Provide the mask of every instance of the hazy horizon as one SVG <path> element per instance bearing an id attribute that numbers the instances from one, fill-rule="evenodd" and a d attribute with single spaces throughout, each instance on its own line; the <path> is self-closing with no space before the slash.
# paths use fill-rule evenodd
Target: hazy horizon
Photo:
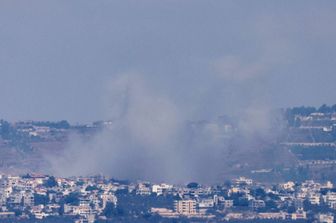
<path id="1" fill-rule="evenodd" d="M 145 0 L 140 2 L 131 0 L 115 1 L 44 1 L 40 0 L 26 1 L 5 0 L 0 3 L 0 77 L 1 81 L 0 98 L 2 106 L 0 118 L 11 120 L 68 120 L 73 123 L 78 122 L 88 122 L 109 118 L 110 85 L 121 76 L 131 73 L 146 83 L 154 94 L 163 95 L 182 110 L 194 114 L 194 119 L 203 119 L 234 111 L 241 111 L 257 106 L 273 108 L 304 105 L 334 104 L 336 76 L 334 72 L 336 51 L 334 41 L 336 33 L 331 21 L 336 19 L 335 11 L 336 5 L 335 1 L 252 1 L 163 1 Z"/>

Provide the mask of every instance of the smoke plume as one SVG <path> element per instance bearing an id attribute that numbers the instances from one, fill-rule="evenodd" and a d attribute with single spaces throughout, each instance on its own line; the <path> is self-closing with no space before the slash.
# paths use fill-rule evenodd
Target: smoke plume
<path id="1" fill-rule="evenodd" d="M 212 117 L 206 121 L 192 120 L 196 116 L 184 105 L 178 103 L 166 94 L 161 94 L 156 87 L 149 84 L 144 75 L 134 73 L 121 75 L 108 81 L 104 100 L 110 124 L 92 137 L 88 139 L 78 135 L 72 136 L 67 148 L 61 156 L 50 158 L 53 174 L 65 176 L 86 175 L 101 173 L 115 177 L 120 178 L 178 182 L 187 182 L 193 180 L 204 182 L 218 181 L 223 178 L 223 170 L 243 153 L 255 150 L 253 140 L 256 135 L 266 136 L 270 128 L 270 117 L 266 108 L 246 108 L 239 114 L 242 118 L 237 121 L 229 117 Z M 248 140 L 249 144 L 241 142 Z M 211 102 L 205 102 L 202 106 Z"/>

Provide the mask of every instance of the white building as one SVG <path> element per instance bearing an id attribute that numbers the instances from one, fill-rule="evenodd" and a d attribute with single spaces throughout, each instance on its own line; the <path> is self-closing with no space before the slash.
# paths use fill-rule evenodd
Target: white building
<path id="1" fill-rule="evenodd" d="M 152 192 L 157 194 L 158 196 L 163 194 L 164 191 L 170 190 L 174 187 L 172 185 L 164 184 L 159 184 L 161 185 L 155 184 L 153 185 L 152 186 Z"/>

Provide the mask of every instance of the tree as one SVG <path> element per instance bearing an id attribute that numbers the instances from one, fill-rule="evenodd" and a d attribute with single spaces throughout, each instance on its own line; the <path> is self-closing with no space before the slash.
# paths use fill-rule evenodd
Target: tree
<path id="1" fill-rule="evenodd" d="M 85 190 L 88 191 L 98 190 L 98 187 L 94 185 L 90 185 L 88 186 L 87 186 Z"/>
<path id="2" fill-rule="evenodd" d="M 192 183 L 187 184 L 187 187 L 191 189 L 195 189 L 199 187 L 199 184 L 195 182 L 190 182 Z"/>
<path id="3" fill-rule="evenodd" d="M 14 131 L 9 122 L 2 120 L 0 122 L 0 133 L 3 139 L 11 139 L 12 134 L 13 136 L 13 131 Z"/>
<path id="4" fill-rule="evenodd" d="M 109 202 L 106 205 L 105 210 L 104 208 L 103 214 L 108 218 L 110 218 L 114 216 L 120 216 L 124 214 L 124 213 L 123 209 L 120 208 L 115 206 L 113 203 Z"/>
<path id="5" fill-rule="evenodd" d="M 332 106 L 331 109 L 333 113 L 336 113 L 336 104 Z"/>
<path id="6" fill-rule="evenodd" d="M 266 197 L 266 191 L 265 193 L 264 189 L 260 188 L 258 188 L 254 190 L 253 189 L 252 194 L 259 199 L 262 199 Z"/>
<path id="7" fill-rule="evenodd" d="M 48 204 L 49 200 L 48 196 L 38 194 L 34 194 L 34 204 L 37 205 L 43 204 L 44 205 Z"/>
<path id="8" fill-rule="evenodd" d="M 78 205 L 79 203 L 79 198 L 80 194 L 78 193 L 73 192 L 75 193 L 70 193 L 69 195 L 65 197 L 64 202 L 64 203 L 74 205 Z"/>
<path id="9" fill-rule="evenodd" d="M 46 180 L 48 181 L 45 181 L 44 186 L 50 188 L 50 187 L 54 187 L 58 185 L 56 180 L 55 177 L 51 176 Z"/>
<path id="10" fill-rule="evenodd" d="M 332 112 L 332 108 L 330 107 L 325 104 L 323 104 L 318 110 L 318 112 L 325 113 L 331 113 Z"/>

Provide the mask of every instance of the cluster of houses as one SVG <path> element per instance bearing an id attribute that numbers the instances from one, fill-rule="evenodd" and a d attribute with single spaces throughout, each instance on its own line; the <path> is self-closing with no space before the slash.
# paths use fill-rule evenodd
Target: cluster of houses
<path id="1" fill-rule="evenodd" d="M 275 185 L 264 185 L 255 183 L 250 179 L 241 177 L 233 180 L 232 184 L 221 187 L 195 188 L 184 188 L 184 191 L 179 193 L 181 200 L 175 201 L 174 210 L 163 208 L 152 208 L 152 212 L 168 218 L 178 218 L 182 216 L 189 218 L 214 218 L 218 221 L 242 220 L 283 220 L 287 222 L 293 220 L 299 220 L 332 223 L 334 222 L 334 215 L 336 211 L 335 203 L 336 193 L 331 182 L 323 184 L 312 181 L 307 181 L 300 184 L 292 182 L 288 182 Z"/>
<path id="2" fill-rule="evenodd" d="M 117 215 L 133 215 L 137 217 L 143 214 L 169 219 L 175 219 L 182 218 L 203 221 L 210 219 L 220 222 L 243 220 L 252 220 L 271 219 L 279 221 L 303 220 L 330 223 L 334 222 L 334 215 L 336 211 L 336 190 L 331 182 L 319 183 L 312 181 L 307 181 L 300 183 L 289 182 L 276 184 L 261 184 L 245 177 L 241 177 L 221 185 L 203 186 L 196 183 L 189 183 L 188 185 L 154 184 L 147 182 L 131 182 L 117 181 L 100 176 L 89 177 L 63 178 L 34 174 L 23 176 L 15 176 L 1 175 L 0 182 L 0 218 L 10 218 L 47 219 L 51 217 L 70 217 L 75 222 L 94 222 L 107 219 L 121 217 Z M 117 208 L 121 209 L 133 206 L 119 204 L 119 200 L 128 198 L 139 199 L 144 203 L 133 209 L 139 209 L 138 213 L 126 210 L 110 214 Z M 166 207 L 161 204 L 155 200 L 168 200 Z M 144 205 L 147 201 L 149 205 Z"/>
<path id="3" fill-rule="evenodd" d="M 299 146 L 330 146 L 335 147 L 334 143 L 336 139 L 336 113 L 324 113 L 317 112 L 305 115 L 301 114 L 297 114 L 292 118 L 296 121 L 289 125 L 289 138 L 287 139 L 292 145 L 296 144 Z"/>
<path id="4" fill-rule="evenodd" d="M 76 222 L 94 222 L 97 216 L 103 217 L 103 212 L 108 204 L 117 205 L 117 198 L 113 192 L 124 187 L 114 183 L 105 183 L 102 179 L 92 178 L 75 178 L 71 179 L 57 178 L 41 175 L 28 175 L 26 176 L 1 176 L 0 181 L 0 206 L 1 208 L 0 217 L 13 218 L 31 218 L 42 219 L 50 217 L 65 216 L 75 216 Z"/>
<path id="5" fill-rule="evenodd" d="M 331 131 L 332 131 L 332 127 L 335 127 L 336 125 L 336 113 L 324 113 L 316 112 L 308 115 L 296 115 L 295 118 L 298 122 L 299 121 L 300 126 L 298 127 L 303 128 L 319 128 L 326 132 Z"/>

